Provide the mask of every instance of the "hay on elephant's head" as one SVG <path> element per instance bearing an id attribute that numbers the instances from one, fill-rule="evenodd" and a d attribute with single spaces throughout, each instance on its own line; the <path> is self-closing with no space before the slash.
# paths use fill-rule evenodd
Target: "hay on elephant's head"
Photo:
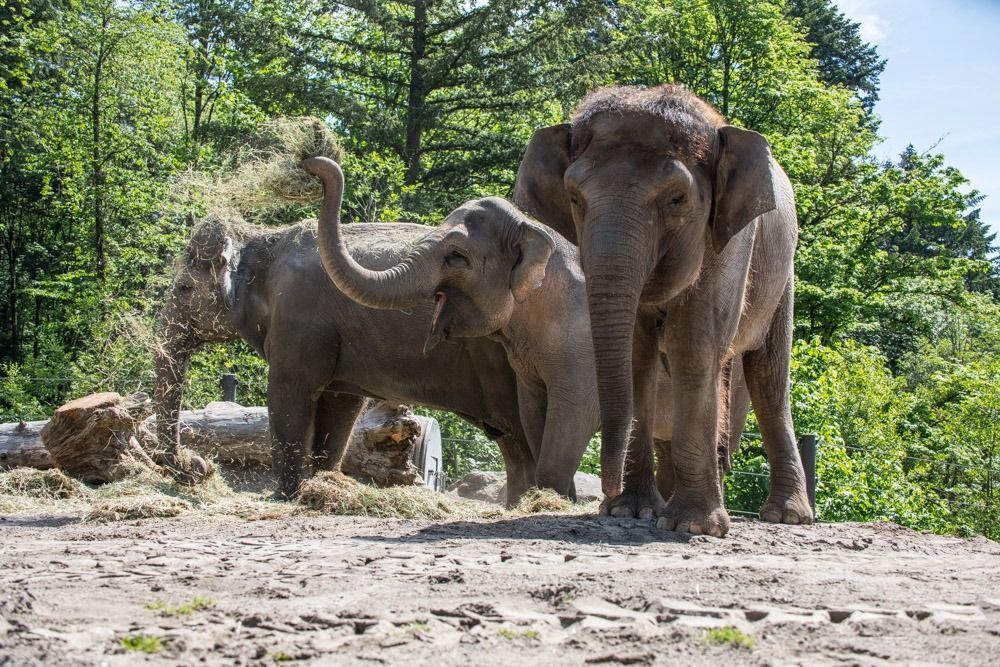
<path id="1" fill-rule="evenodd" d="M 197 172 L 190 172 L 179 178 L 174 187 L 174 197 L 199 202 L 210 210 L 233 210 L 244 216 L 249 217 L 278 208 L 316 203 L 322 196 L 322 184 L 302 169 L 299 163 L 306 158 L 321 156 L 341 162 L 342 150 L 336 137 L 322 119 L 313 117 L 275 118 L 264 124 L 259 136 L 250 140 L 242 150 L 237 151 L 232 170 L 225 174 L 212 176 Z"/>
<path id="2" fill-rule="evenodd" d="M 323 472 L 306 481 L 300 489 L 299 503 L 315 510 L 340 515 L 368 516 L 382 518 L 432 519 L 437 520 L 448 518 L 476 516 L 480 511 L 476 504 L 435 492 L 421 486 L 407 486 L 379 487 L 363 484 L 340 472 Z"/>

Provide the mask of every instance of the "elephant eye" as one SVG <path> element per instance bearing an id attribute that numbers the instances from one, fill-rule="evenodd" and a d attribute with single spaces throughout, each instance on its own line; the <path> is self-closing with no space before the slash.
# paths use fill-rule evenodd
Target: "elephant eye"
<path id="1" fill-rule="evenodd" d="M 452 250 L 445 256 L 445 262 L 449 267 L 456 268 L 463 268 L 469 266 L 470 264 L 469 260 L 463 254 L 456 250 Z"/>
<path id="2" fill-rule="evenodd" d="M 685 194 L 679 194 L 670 199 L 670 203 L 673 205 L 678 205 L 683 204 L 686 198 Z"/>

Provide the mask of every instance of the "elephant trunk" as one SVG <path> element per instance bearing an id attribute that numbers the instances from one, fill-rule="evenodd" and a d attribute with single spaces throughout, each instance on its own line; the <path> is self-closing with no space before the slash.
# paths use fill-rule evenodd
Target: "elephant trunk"
<path id="1" fill-rule="evenodd" d="M 318 227 L 318 248 L 324 267 L 334 284 L 347 296 L 356 302 L 369 308 L 384 309 L 396 309 L 410 306 L 424 298 L 431 296 L 428 286 L 435 284 L 432 271 L 421 255 L 420 248 L 394 267 L 379 271 L 367 269 L 359 264 L 351 255 L 341 234 L 340 225 L 340 213 L 344 183 L 343 174 L 336 162 L 324 157 L 314 157 L 302 161 L 302 168 L 323 181 L 324 195 Z"/>
<path id="2" fill-rule="evenodd" d="M 168 304 L 161 315 L 157 333 L 154 354 L 155 384 L 154 396 L 157 434 L 160 444 L 166 448 L 165 454 L 168 464 L 176 460 L 180 445 L 180 415 L 184 384 L 189 361 L 198 344 L 186 323 L 175 318 L 173 308 Z"/>
<path id="3" fill-rule="evenodd" d="M 601 466 L 603 491 L 609 499 L 622 494 L 625 461 L 634 419 L 633 401 L 633 340 L 641 290 L 649 270 L 645 258 L 648 252 L 642 240 L 630 237 L 626 230 L 635 229 L 619 212 L 600 216 L 596 210 L 582 238 L 581 261 L 586 277 L 602 424 Z"/>

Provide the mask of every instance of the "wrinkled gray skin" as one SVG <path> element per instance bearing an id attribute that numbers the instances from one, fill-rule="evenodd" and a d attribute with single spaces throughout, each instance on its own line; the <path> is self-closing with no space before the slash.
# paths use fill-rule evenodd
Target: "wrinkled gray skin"
<path id="1" fill-rule="evenodd" d="M 706 104 L 677 86 L 663 86 L 649 91 L 625 87 L 595 92 L 578 106 L 573 124 L 539 130 L 532 138 L 519 171 L 516 197 L 520 206 L 578 240 L 583 270 L 586 276 L 602 419 L 602 484 L 606 497 L 601 511 L 617 516 L 659 516 L 658 525 L 666 529 L 723 536 L 730 526 L 720 490 L 716 443 L 725 411 L 719 399 L 726 394 L 727 370 L 741 356 L 745 379 L 761 430 L 771 469 L 771 492 L 760 513 L 765 520 L 789 523 L 811 522 L 802 467 L 796 448 L 789 404 L 789 368 L 792 321 L 793 257 L 797 235 L 793 190 L 762 135 L 729 126 Z M 664 353 L 674 385 L 671 454 L 675 475 L 674 486 L 666 503 L 653 480 L 653 430 L 656 418 L 657 358 Z"/>
<path id="2" fill-rule="evenodd" d="M 291 498 L 313 470 L 334 470 L 339 464 L 365 396 L 449 410 L 461 416 L 498 439 L 508 472 L 508 501 L 512 503 L 533 483 L 534 462 L 519 422 L 515 377 L 501 345 L 484 339 L 450 341 L 425 355 L 423 346 L 434 304 L 418 304 L 405 312 L 368 310 L 340 293 L 328 279 L 317 252 L 314 224 L 304 223 L 280 230 L 239 227 L 220 222 L 204 223 L 196 229 L 159 320 L 156 398 L 161 442 L 166 442 L 175 456 L 179 440 L 177 422 L 186 370 L 192 352 L 202 343 L 243 339 L 268 361 L 268 405 L 272 437 L 273 468 L 278 479 L 278 496 Z M 392 267 L 426 230 L 420 226 L 404 224 L 354 224 L 345 231 L 345 238 L 360 262 L 374 269 Z"/>
<path id="3" fill-rule="evenodd" d="M 426 344 L 429 351 L 445 340 L 485 336 L 502 343 L 518 379 L 519 413 L 536 462 L 536 484 L 567 494 L 585 447 L 599 427 L 599 408 L 585 283 L 575 246 L 545 226 L 527 217 L 504 198 L 489 197 L 467 202 L 447 216 L 440 226 L 427 228 L 427 234 L 398 266 L 376 275 L 358 270 L 339 238 L 339 195 L 343 178 L 335 162 L 321 157 L 303 162 L 303 167 L 324 181 L 325 203 L 319 226 L 320 249 L 331 277 L 342 291 L 366 306 L 404 308 L 433 301 L 435 308 Z M 658 481 L 667 490 L 673 485 L 668 453 L 661 461 L 667 471 Z M 660 422 L 657 435 L 668 441 L 672 425 L 667 414 Z M 668 375 L 661 385 L 667 401 L 672 387 Z M 745 403 L 738 417 L 741 425 L 747 412 Z M 723 446 L 721 452 L 727 465 L 729 447 Z"/>

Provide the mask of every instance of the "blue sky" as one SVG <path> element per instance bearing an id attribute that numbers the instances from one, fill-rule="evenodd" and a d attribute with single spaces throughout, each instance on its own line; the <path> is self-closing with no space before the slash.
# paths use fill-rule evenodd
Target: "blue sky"
<path id="1" fill-rule="evenodd" d="M 874 151 L 879 158 L 894 158 L 910 143 L 923 152 L 938 144 L 934 152 L 945 154 L 947 163 L 958 168 L 977 190 L 989 196 L 982 204 L 981 218 L 991 225 L 993 231 L 1000 232 L 1000 53 L 1000 0 L 837 0 L 837 5 L 851 20 L 860 23 L 863 39 L 877 45 L 879 53 L 889 61 L 881 78 L 880 99 L 875 109 L 882 119 L 881 134 L 886 140 Z"/>

